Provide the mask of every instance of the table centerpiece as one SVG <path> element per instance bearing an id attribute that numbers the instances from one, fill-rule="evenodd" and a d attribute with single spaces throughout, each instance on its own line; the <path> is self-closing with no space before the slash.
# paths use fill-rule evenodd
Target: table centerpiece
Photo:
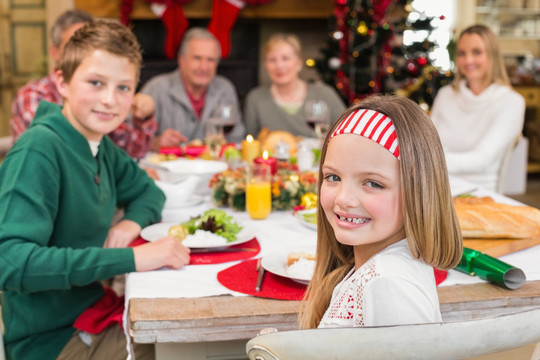
<path id="1" fill-rule="evenodd" d="M 279 161 L 276 172 L 272 176 L 272 210 L 291 210 L 300 205 L 305 194 L 316 192 L 317 174 L 311 171 L 299 171 L 297 166 L 288 162 L 283 162 Z M 240 167 L 233 169 L 228 169 L 220 173 L 214 175 L 210 182 L 210 186 L 212 189 L 212 202 L 217 206 L 228 206 L 237 211 L 245 211 L 246 207 L 245 195 L 246 189 L 246 167 Z"/>

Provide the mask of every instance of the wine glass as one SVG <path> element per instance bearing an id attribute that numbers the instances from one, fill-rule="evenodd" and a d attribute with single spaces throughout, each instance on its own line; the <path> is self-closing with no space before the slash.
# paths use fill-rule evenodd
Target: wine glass
<path id="1" fill-rule="evenodd" d="M 222 123 L 219 119 L 213 118 L 209 118 L 205 124 L 205 144 L 207 148 L 212 159 L 216 160 L 219 159 L 220 154 L 222 146 L 225 144 L 224 127 Z"/>
<path id="2" fill-rule="evenodd" d="M 330 118 L 328 106 L 326 102 L 322 100 L 308 100 L 305 105 L 304 112 L 305 110 L 305 118 L 306 122 L 315 132 L 319 140 L 323 140 L 330 127 Z"/>
<path id="3" fill-rule="evenodd" d="M 235 120 L 236 118 L 235 110 L 233 106 L 229 104 L 221 104 L 213 111 L 212 118 L 222 123 L 223 130 L 224 136 L 228 136 L 231 131 L 232 131 L 236 124 Z"/>

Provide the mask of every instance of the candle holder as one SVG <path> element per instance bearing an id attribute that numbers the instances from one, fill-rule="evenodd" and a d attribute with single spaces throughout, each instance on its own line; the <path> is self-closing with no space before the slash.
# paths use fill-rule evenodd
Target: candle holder
<path id="1" fill-rule="evenodd" d="M 252 135 L 247 135 L 245 140 L 242 141 L 241 153 L 243 160 L 250 164 L 252 163 L 254 159 L 261 155 L 261 148 L 260 141 L 254 139 Z"/>
<path id="2" fill-rule="evenodd" d="M 253 163 L 248 169 L 246 179 L 246 210 L 252 219 L 265 219 L 270 213 L 272 209 L 271 180 L 271 168 L 269 164 L 263 163 Z"/>
<path id="3" fill-rule="evenodd" d="M 270 168 L 271 174 L 274 175 L 277 171 L 278 168 L 277 163 L 277 159 L 273 157 L 269 157 L 268 152 L 264 151 L 262 156 L 254 159 L 254 163 L 257 164 L 267 164 Z"/>

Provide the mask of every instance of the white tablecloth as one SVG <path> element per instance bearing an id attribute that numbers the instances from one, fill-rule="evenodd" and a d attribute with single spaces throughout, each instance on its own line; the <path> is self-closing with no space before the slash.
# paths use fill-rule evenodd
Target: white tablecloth
<path id="1" fill-rule="evenodd" d="M 125 290 L 126 306 L 131 298 L 188 298 L 224 295 L 247 296 L 230 290 L 220 284 L 217 280 L 216 273 L 233 265 L 238 262 L 229 262 L 224 264 L 206 265 L 191 265 L 179 270 L 162 270 L 127 274 Z M 315 248 L 317 232 L 303 225 L 292 215 L 292 211 L 276 211 L 271 213 L 266 220 L 251 220 L 246 212 L 236 212 L 229 209 L 224 209 L 230 214 L 241 224 L 250 228 L 256 235 L 261 247 L 261 252 L 258 256 L 263 257 L 267 254 L 282 249 L 287 253 L 287 248 L 298 246 L 311 245 Z M 521 269 L 525 272 L 528 281 L 540 280 L 540 245 L 501 257 L 501 260 Z M 188 220 L 192 216 L 198 215 L 212 207 L 209 197 L 203 203 L 189 208 L 163 209 L 163 222 L 180 222 Z M 448 277 L 440 286 L 485 282 L 479 278 L 451 270 Z M 472 190 L 476 187 L 457 179 L 452 179 L 452 194 L 456 194 Z M 477 189 L 473 194 L 477 196 L 492 196 L 496 201 L 514 204 L 520 204 L 504 196 Z"/>

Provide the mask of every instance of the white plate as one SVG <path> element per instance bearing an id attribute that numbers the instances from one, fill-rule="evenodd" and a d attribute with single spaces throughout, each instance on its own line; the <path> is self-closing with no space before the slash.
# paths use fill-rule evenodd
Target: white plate
<path id="1" fill-rule="evenodd" d="M 288 254 L 291 252 L 305 252 L 315 254 L 316 249 L 315 245 L 311 246 L 307 246 L 283 249 L 273 252 L 267 255 L 263 256 L 261 264 L 265 270 L 277 275 L 288 278 L 297 282 L 304 284 L 308 284 L 311 278 L 295 278 L 291 277 L 288 273 L 288 264 L 287 266 Z"/>
<path id="2" fill-rule="evenodd" d="M 247 242 L 254 238 L 254 234 L 245 227 L 237 234 L 237 239 L 232 242 L 226 242 L 225 238 L 223 244 L 208 246 L 209 245 L 201 246 L 193 242 L 193 235 L 188 235 L 184 241 L 183 239 L 183 244 L 190 248 L 219 248 L 226 247 L 243 243 Z M 151 225 L 142 229 L 140 236 L 144 239 L 148 241 L 155 241 L 168 235 L 168 231 L 172 226 L 180 224 L 182 222 L 164 222 Z"/>
<path id="3" fill-rule="evenodd" d="M 316 231 L 317 229 L 317 224 L 306 221 L 303 215 L 308 214 L 312 214 L 316 212 L 316 209 L 306 209 L 308 210 L 303 210 L 297 211 L 294 215 L 297 220 L 304 226 L 308 228 Z"/>

